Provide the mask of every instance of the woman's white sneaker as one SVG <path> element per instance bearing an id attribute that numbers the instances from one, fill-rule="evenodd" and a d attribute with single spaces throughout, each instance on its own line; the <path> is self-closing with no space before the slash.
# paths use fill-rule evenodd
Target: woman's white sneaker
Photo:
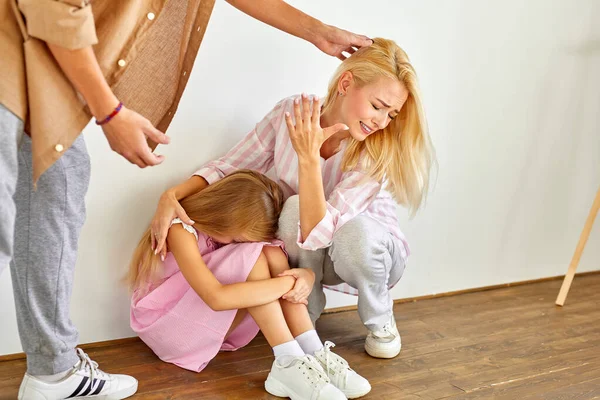
<path id="1" fill-rule="evenodd" d="M 401 338 L 395 322 L 395 318 L 392 316 L 389 322 L 385 324 L 381 330 L 375 331 L 370 331 L 367 336 L 365 343 L 365 351 L 371 356 L 377 358 L 393 358 L 397 356 L 401 349 Z"/>
<path id="2" fill-rule="evenodd" d="M 266 391 L 275 396 L 282 397 L 288 397 L 292 400 L 345 400 L 346 396 L 331 383 L 318 361 L 313 357 L 309 355 L 298 357 L 286 356 L 277 358 L 273 363 L 272 368 L 265 383 L 265 387 Z"/>
<path id="3" fill-rule="evenodd" d="M 55 383 L 46 382 L 28 374 L 25 375 L 21 384 L 18 396 L 18 400 L 61 400 L 69 398 L 90 398 L 108 400 L 119 400 L 132 396 L 137 390 L 138 382 L 135 378 L 125 375 L 108 374 L 100 370 L 97 363 L 89 358 L 81 349 L 76 349 L 80 360 L 66 377 Z"/>
<path id="4" fill-rule="evenodd" d="M 350 368 L 346 360 L 331 351 L 335 344 L 327 340 L 322 349 L 315 352 L 314 357 L 318 360 L 330 379 L 332 384 L 342 391 L 348 399 L 360 398 L 370 392 L 371 386 L 367 380 Z"/>

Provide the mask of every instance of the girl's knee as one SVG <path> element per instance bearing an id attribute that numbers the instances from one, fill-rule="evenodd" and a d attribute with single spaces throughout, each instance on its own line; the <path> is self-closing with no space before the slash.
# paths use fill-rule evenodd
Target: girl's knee
<path id="1" fill-rule="evenodd" d="M 276 276 L 284 271 L 289 269 L 289 265 L 288 261 L 287 256 L 283 250 L 278 246 L 265 246 L 263 249 L 263 253 L 267 260 L 269 270 L 272 277 L 276 277 Z"/>
<path id="2" fill-rule="evenodd" d="M 260 254 L 248 276 L 247 280 L 250 281 L 269 279 L 271 276 L 270 274 L 268 260 L 263 248 Z"/>

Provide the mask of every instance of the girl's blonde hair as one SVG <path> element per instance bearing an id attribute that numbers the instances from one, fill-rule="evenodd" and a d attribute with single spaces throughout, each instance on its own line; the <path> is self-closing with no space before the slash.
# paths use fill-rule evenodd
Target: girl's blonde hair
<path id="1" fill-rule="evenodd" d="M 386 128 L 369 136 L 362 142 L 351 138 L 342 162 L 343 171 L 351 170 L 357 167 L 364 168 L 369 176 L 380 182 L 387 181 L 386 190 L 390 191 L 397 202 L 407 207 L 413 216 L 422 204 L 428 191 L 431 167 L 435 160 L 434 150 L 429 135 L 416 73 L 406 53 L 393 41 L 380 38 L 375 38 L 371 46 L 361 48 L 339 66 L 329 85 L 328 93 L 323 105 L 323 112 L 330 110 L 338 97 L 338 82 L 345 72 L 351 72 L 354 80 L 359 87 L 373 83 L 382 77 L 396 79 L 402 83 L 408 91 L 409 95 L 398 116 L 392 120 Z"/>
<path id="2" fill-rule="evenodd" d="M 278 221 L 283 205 L 283 194 L 280 187 L 272 180 L 257 172 L 249 170 L 239 170 L 212 184 L 201 191 L 187 197 L 181 201 L 181 205 L 189 217 L 195 222 L 193 227 L 209 236 L 230 236 L 239 240 L 243 236 L 241 240 L 254 242 L 271 241 L 275 239 L 278 226 Z M 162 265 L 159 256 L 155 255 L 151 247 L 151 232 L 149 228 L 142 237 L 133 255 L 126 280 L 132 290 L 148 288 L 157 279 L 158 273 Z"/>

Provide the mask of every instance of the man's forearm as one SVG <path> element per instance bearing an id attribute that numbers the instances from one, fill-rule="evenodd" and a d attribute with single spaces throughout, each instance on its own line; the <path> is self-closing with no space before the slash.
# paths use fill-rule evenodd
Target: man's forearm
<path id="1" fill-rule="evenodd" d="M 71 50 L 48 43 L 48 47 L 61 68 L 74 87 L 85 99 L 93 115 L 97 118 L 102 118 L 111 113 L 118 104 L 118 100 L 110 88 L 103 75 L 95 55 L 91 46 L 75 50 Z"/>
<path id="2" fill-rule="evenodd" d="M 310 16 L 288 4 L 282 0 L 226 0 L 230 4 L 246 14 L 258 20 L 285 32 L 308 41 L 314 44 L 320 30 L 327 28 L 322 22 Z"/>

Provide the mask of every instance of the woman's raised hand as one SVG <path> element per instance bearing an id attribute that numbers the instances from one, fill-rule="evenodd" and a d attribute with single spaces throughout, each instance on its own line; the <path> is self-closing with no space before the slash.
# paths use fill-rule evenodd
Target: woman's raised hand
<path id="1" fill-rule="evenodd" d="M 341 130 L 349 128 L 344 123 L 338 123 L 330 127 L 322 128 L 320 124 L 320 103 L 319 98 L 315 96 L 311 101 L 306 94 L 302 94 L 301 103 L 299 97 L 294 100 L 294 111 L 295 125 L 289 112 L 286 112 L 285 118 L 290 138 L 293 146 L 298 156 L 300 162 L 305 161 L 318 161 L 320 156 L 320 149 L 323 143 L 331 136 Z"/>

